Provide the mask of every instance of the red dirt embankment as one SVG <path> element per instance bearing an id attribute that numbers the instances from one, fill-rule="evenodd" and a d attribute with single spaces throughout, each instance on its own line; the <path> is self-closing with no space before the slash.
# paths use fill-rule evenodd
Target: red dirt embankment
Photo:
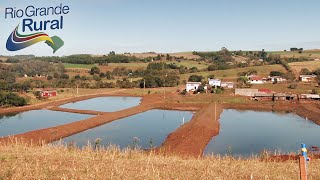
<path id="1" fill-rule="evenodd" d="M 198 111 L 193 117 L 191 121 L 185 124 L 180 127 L 174 132 L 169 135 L 161 147 L 157 148 L 155 151 L 161 154 L 173 154 L 181 156 L 190 157 L 198 157 L 202 156 L 205 148 L 212 138 L 214 136 L 219 134 L 219 122 L 218 120 L 223 109 L 222 109 L 221 105 L 215 104 L 209 104 Z"/>

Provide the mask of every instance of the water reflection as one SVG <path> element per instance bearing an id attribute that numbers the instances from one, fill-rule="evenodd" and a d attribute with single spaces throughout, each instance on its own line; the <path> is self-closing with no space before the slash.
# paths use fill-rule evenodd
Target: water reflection
<path id="1" fill-rule="evenodd" d="M 95 98 L 87 100 L 71 103 L 66 104 L 59 107 L 65 108 L 83 110 L 89 110 L 107 112 L 113 112 L 122 110 L 130 108 L 136 106 L 140 104 L 141 98 L 139 97 L 98 97 L 100 98 Z"/>
<path id="2" fill-rule="evenodd" d="M 64 139 L 62 141 L 68 144 L 74 142 L 77 146 L 82 147 L 87 145 L 89 143 L 94 144 L 95 140 L 99 138 L 104 146 L 107 146 L 111 144 L 117 145 L 121 148 L 129 147 L 135 144 L 142 148 L 150 148 L 150 143 L 154 147 L 159 146 L 163 143 L 168 134 L 174 131 L 183 124 L 183 121 L 188 122 L 192 118 L 193 114 L 192 112 L 180 111 L 152 110 L 129 117 L 118 120 L 93 129 L 91 129 Z"/>
<path id="3" fill-rule="evenodd" d="M 305 143 L 311 146 L 319 146 L 319 142 L 318 137 L 320 137 L 320 127 L 314 123 L 294 114 L 290 113 L 259 112 L 252 111 L 223 110 L 220 120 L 220 134 L 216 137 L 214 137 L 205 149 L 205 154 L 219 154 L 224 155 L 226 154 L 236 156 L 243 156 L 258 155 L 265 150 L 272 152 L 272 153 L 276 151 L 283 153 L 295 152 L 299 151 L 301 143 Z"/>

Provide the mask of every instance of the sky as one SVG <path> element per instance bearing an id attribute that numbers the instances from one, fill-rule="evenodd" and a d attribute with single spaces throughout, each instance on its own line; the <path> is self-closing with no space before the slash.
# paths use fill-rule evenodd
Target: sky
<path id="1" fill-rule="evenodd" d="M 225 47 L 231 50 L 259 50 L 264 49 L 269 51 L 289 49 L 291 47 L 310 49 L 320 48 L 320 22 L 316 22 L 320 16 L 320 0 L 263 0 L 177 0 L 57 0 L 1 0 L 0 5 L 0 55 L 11 55 L 32 54 L 40 56 L 61 56 L 75 54 L 108 54 L 111 50 L 117 53 L 132 52 L 148 52 L 152 51 L 165 53 L 193 51 L 214 51 Z M 61 4 L 70 6 L 70 12 L 64 16 L 64 29 L 42 31 L 51 36 L 58 36 L 64 41 L 65 45 L 54 54 L 49 46 L 41 42 L 19 51 L 10 52 L 6 48 L 6 42 L 8 37 L 17 25 L 22 23 L 22 18 L 13 19 L 9 18 L 5 19 L 5 9 L 9 7 L 24 9 L 28 6 L 43 7 L 57 6 Z M 32 18 L 36 21 L 41 21 L 58 19 L 60 15 Z M 19 34 L 22 31 L 20 27 Z"/>

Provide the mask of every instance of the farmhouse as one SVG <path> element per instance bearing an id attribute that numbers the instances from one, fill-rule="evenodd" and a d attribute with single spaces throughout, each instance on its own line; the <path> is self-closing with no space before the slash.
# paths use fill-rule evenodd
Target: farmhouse
<path id="1" fill-rule="evenodd" d="M 209 77 L 208 82 L 208 84 L 211 86 L 221 87 L 221 80 L 217 79 L 210 79 Z"/>
<path id="2" fill-rule="evenodd" d="M 306 82 L 311 82 L 315 80 L 317 76 L 315 75 L 300 75 L 299 79 L 301 80 L 299 81 Z"/>
<path id="3" fill-rule="evenodd" d="M 42 89 L 37 91 L 41 92 L 40 93 L 41 97 L 52 97 L 57 96 L 57 91 L 52 89 Z"/>
<path id="4" fill-rule="evenodd" d="M 200 82 L 187 82 L 186 86 L 186 90 L 187 92 L 192 91 L 193 91 L 197 90 L 202 83 Z"/>
<path id="5" fill-rule="evenodd" d="M 249 83 L 254 84 L 263 84 L 265 82 L 264 79 L 258 76 L 250 76 L 249 79 Z"/>
<path id="6" fill-rule="evenodd" d="M 301 94 L 300 97 L 301 100 L 320 100 L 320 96 L 317 94 Z"/>
<path id="7" fill-rule="evenodd" d="M 287 79 L 280 76 L 269 76 L 267 80 L 267 81 L 271 81 L 272 83 L 275 82 L 286 82 L 287 80 Z"/>

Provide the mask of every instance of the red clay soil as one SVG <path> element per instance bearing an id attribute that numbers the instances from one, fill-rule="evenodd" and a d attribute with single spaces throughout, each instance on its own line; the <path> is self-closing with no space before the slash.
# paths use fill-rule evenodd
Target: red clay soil
<path id="1" fill-rule="evenodd" d="M 174 132 L 169 135 L 161 147 L 157 148 L 156 152 L 164 154 L 174 154 L 187 157 L 197 157 L 202 156 L 204 149 L 212 138 L 214 136 L 219 134 L 219 117 L 223 109 L 256 110 L 257 111 L 281 111 L 294 112 L 301 116 L 306 117 L 320 125 L 320 105 L 314 102 L 308 103 L 270 102 L 243 104 L 225 104 L 221 105 L 209 104 L 201 104 L 165 103 L 164 98 L 159 94 L 147 95 L 143 97 L 139 106 L 124 110 L 110 113 L 94 111 L 72 110 L 71 109 L 59 108 L 60 105 L 72 102 L 84 100 L 97 97 L 110 96 L 128 96 L 128 94 L 124 95 L 119 94 L 115 95 L 109 93 L 90 95 L 65 99 L 53 102 L 50 102 L 32 106 L 17 108 L 4 109 L 0 110 L 0 114 L 18 112 L 44 108 L 59 111 L 81 113 L 97 115 L 98 116 L 72 123 L 29 132 L 9 137 L 0 138 L 0 142 L 9 142 L 13 139 L 18 139 L 35 145 L 39 145 L 43 143 L 47 143 L 58 140 L 113 121 L 140 113 L 153 109 L 165 109 L 180 110 L 197 111 L 191 121 L 180 127 Z M 170 98 L 177 95 L 168 93 L 166 98 Z"/>
<path id="2" fill-rule="evenodd" d="M 157 148 L 155 151 L 161 154 L 169 155 L 167 154 L 173 154 L 186 157 L 198 157 L 202 156 L 205 148 L 212 138 L 213 137 L 219 134 L 219 122 L 218 120 L 223 109 L 220 105 L 209 104 L 197 112 L 193 117 L 191 121 L 178 128 L 177 130 L 169 135 L 161 147 Z"/>

